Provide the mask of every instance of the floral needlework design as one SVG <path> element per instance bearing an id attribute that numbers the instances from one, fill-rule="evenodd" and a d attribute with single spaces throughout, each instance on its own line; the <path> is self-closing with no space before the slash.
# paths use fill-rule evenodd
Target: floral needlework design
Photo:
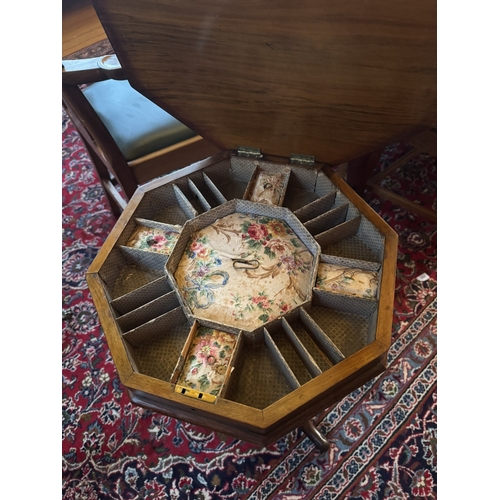
<path id="1" fill-rule="evenodd" d="M 316 283 L 316 287 L 329 292 L 340 293 L 368 298 L 375 298 L 378 287 L 378 273 L 371 271 L 354 268 L 345 267 L 332 264 L 320 263 L 318 267 L 318 274 Z"/>
<path id="2" fill-rule="evenodd" d="M 176 269 L 175 278 L 188 305 L 196 316 L 239 328 L 250 330 L 281 316 L 304 302 L 311 287 L 313 260 L 313 255 L 292 230 L 285 221 L 273 218 L 247 214 L 235 213 L 217 220 L 209 226 L 193 234 Z"/>
<path id="3" fill-rule="evenodd" d="M 183 370 L 179 379 L 179 384 L 186 387 L 202 392 L 217 396 L 222 386 L 233 351 L 237 336 L 206 327 L 200 327 L 190 347 Z"/>
<path id="4" fill-rule="evenodd" d="M 287 174 L 276 174 L 260 171 L 257 175 L 248 199 L 255 202 L 263 203 L 273 205 L 280 205 L 283 200 L 287 182 Z"/>
<path id="5" fill-rule="evenodd" d="M 170 255 L 173 248 L 179 236 L 177 231 L 168 230 L 138 225 L 127 242 L 126 246 L 143 250 Z"/>
<path id="6" fill-rule="evenodd" d="M 186 249 L 185 253 L 191 264 L 190 272 L 185 277 L 186 285 L 183 290 L 186 299 L 191 308 L 197 308 L 206 309 L 214 303 L 215 298 L 214 289 L 222 287 L 226 285 L 229 278 L 228 272 L 221 270 L 213 270 L 217 267 L 222 265 L 222 261 L 214 250 L 210 248 L 207 236 L 193 237 L 191 242 Z"/>

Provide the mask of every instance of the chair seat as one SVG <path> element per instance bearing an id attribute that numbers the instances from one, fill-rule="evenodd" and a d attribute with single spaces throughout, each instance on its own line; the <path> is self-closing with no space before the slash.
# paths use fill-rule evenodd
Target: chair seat
<path id="1" fill-rule="evenodd" d="M 82 90 L 84 94 L 114 139 L 127 161 L 131 161 L 146 155 L 196 136 L 196 133 L 177 120 L 161 108 L 132 88 L 126 80 L 107 80 L 94 83 Z"/>

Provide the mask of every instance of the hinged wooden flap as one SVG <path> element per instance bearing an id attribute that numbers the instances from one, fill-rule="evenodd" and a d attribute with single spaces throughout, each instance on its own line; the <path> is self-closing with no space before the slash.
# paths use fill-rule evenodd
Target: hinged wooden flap
<path id="1" fill-rule="evenodd" d="M 223 149 L 236 149 L 241 145 L 260 149 L 263 153 L 289 157 L 292 153 L 315 156 L 316 160 L 337 164 L 383 147 L 392 141 L 434 125 L 436 117 L 436 0 L 405 1 L 395 0 L 314 0 L 307 2 L 292 0 L 252 0 L 228 2 L 224 0 L 95 0 L 95 8 L 132 86 L 144 94 L 188 126 Z"/>

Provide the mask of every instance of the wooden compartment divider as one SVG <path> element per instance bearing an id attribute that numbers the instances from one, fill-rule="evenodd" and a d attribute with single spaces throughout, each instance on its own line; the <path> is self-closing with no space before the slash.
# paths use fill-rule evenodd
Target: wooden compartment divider
<path id="1" fill-rule="evenodd" d="M 344 240 L 351 237 L 356 235 L 360 225 L 362 216 L 360 215 L 352 219 L 346 221 L 315 236 L 316 241 L 320 244 L 321 248 L 324 249 L 330 245 L 339 241 Z"/>
<path id="2" fill-rule="evenodd" d="M 345 359 L 345 357 L 340 350 L 310 316 L 305 310 L 304 308 L 300 308 L 299 316 L 309 334 L 317 343 L 333 364 L 335 364 Z"/>
<path id="3" fill-rule="evenodd" d="M 330 193 L 294 211 L 294 215 L 303 223 L 307 221 L 311 220 L 334 208 L 337 196 L 337 191 L 335 190 Z"/>
<path id="4" fill-rule="evenodd" d="M 318 216 L 313 219 L 304 222 L 304 226 L 313 236 L 318 235 L 337 226 L 345 221 L 349 206 L 347 203 L 328 211 L 323 214 Z"/>
<path id="5" fill-rule="evenodd" d="M 218 204 L 222 204 L 228 201 L 222 194 L 219 189 L 212 180 L 206 172 L 203 172 L 203 178 L 205 183 L 218 203 Z"/>
<path id="6" fill-rule="evenodd" d="M 236 363 L 241 352 L 244 340 L 244 335 L 240 332 L 237 336 L 235 347 L 234 346 L 234 351 L 232 356 L 227 370 L 225 379 L 220 391 L 219 396 L 220 399 L 224 399 L 229 386 L 231 377 L 235 368 Z"/>
<path id="7" fill-rule="evenodd" d="M 204 200 L 205 206 L 212 208 L 214 208 L 220 205 L 226 201 L 220 201 L 225 198 L 217 196 L 221 194 L 215 192 L 214 188 L 217 189 L 213 183 L 209 185 L 210 180 L 203 174 L 188 176 L 188 181 L 190 181 L 190 185 L 192 190 L 194 194 L 198 193 Z"/>
<path id="8" fill-rule="evenodd" d="M 190 218 L 194 218 L 198 215 L 197 211 L 183 191 L 178 184 L 174 183 L 173 187 L 176 194 L 179 205 Z"/>
<path id="9" fill-rule="evenodd" d="M 122 337 L 128 341 L 132 346 L 137 347 L 141 344 L 145 344 L 153 337 L 164 332 L 181 323 L 187 323 L 187 319 L 184 314 L 180 305 L 147 322 L 127 332 L 122 333 Z"/>
<path id="10" fill-rule="evenodd" d="M 297 389 L 301 385 L 297 379 L 294 373 L 288 364 L 280 351 L 266 328 L 264 328 L 264 342 L 266 346 L 269 350 L 273 357 L 275 361 L 281 370 L 288 384 L 292 390 Z"/>
<path id="11" fill-rule="evenodd" d="M 191 178 L 188 178 L 188 181 L 189 187 L 192 193 L 198 200 L 203 209 L 203 211 L 209 211 L 212 207 L 205 197 Z"/>
<path id="12" fill-rule="evenodd" d="M 167 276 L 165 275 L 139 288 L 137 288 L 127 294 L 110 301 L 110 304 L 119 315 L 124 315 L 173 290 Z"/>
<path id="13" fill-rule="evenodd" d="M 290 342 L 296 351 L 300 359 L 305 366 L 309 372 L 313 377 L 320 375 L 322 371 L 312 356 L 305 347 L 292 328 L 286 319 L 287 318 L 282 318 L 282 325 L 285 332 Z"/>
<path id="14" fill-rule="evenodd" d="M 133 330 L 161 315 L 174 309 L 180 305 L 175 292 L 171 291 L 131 311 L 124 315 L 117 318 L 117 322 L 123 333 Z"/>

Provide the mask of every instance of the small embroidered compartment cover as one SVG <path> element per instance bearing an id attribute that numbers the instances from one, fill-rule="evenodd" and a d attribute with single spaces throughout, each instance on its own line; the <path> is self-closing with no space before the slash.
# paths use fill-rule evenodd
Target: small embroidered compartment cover
<path id="1" fill-rule="evenodd" d="M 243 198 L 252 201 L 271 205 L 282 206 L 290 174 L 290 168 L 286 167 L 281 168 L 275 171 L 267 171 L 258 165 L 248 185 L 247 189 Z"/>
<path id="2" fill-rule="evenodd" d="M 333 264 L 320 263 L 318 267 L 318 272 L 316 284 L 316 288 L 330 292 L 339 293 L 367 298 L 376 298 L 378 283 L 378 273 L 373 271 L 364 270 L 356 268 L 345 267 Z"/>
<path id="3" fill-rule="evenodd" d="M 202 398 L 211 402 L 218 396 L 225 380 L 232 355 L 234 350 L 237 337 L 235 334 L 231 334 L 207 327 L 201 326 L 198 330 L 189 348 L 186 359 L 177 383 L 176 391 L 188 395 L 202 399 L 201 394 L 214 396 L 211 398 Z"/>
<path id="4" fill-rule="evenodd" d="M 128 240 L 126 246 L 142 250 L 161 253 L 169 256 L 179 236 L 179 232 L 151 227 L 147 227 L 143 225 L 138 225 Z"/>

